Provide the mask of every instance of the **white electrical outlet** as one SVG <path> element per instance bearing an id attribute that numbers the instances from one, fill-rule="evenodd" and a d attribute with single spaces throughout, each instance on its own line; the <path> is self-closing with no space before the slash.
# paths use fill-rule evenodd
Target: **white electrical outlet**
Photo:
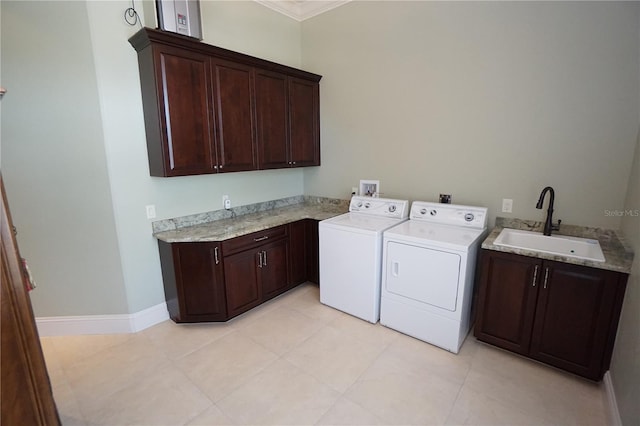
<path id="1" fill-rule="evenodd" d="M 152 219 L 156 218 L 156 212 L 155 205 L 147 205 L 146 208 L 146 213 L 147 219 Z"/>
<path id="2" fill-rule="evenodd" d="M 223 203 L 223 207 L 226 209 L 230 209 L 231 207 L 231 203 L 230 199 L 228 195 L 223 195 L 222 198 Z"/>
<path id="3" fill-rule="evenodd" d="M 513 200 L 511 199 L 503 199 L 502 202 L 502 212 L 505 213 L 512 213 L 513 205 Z"/>

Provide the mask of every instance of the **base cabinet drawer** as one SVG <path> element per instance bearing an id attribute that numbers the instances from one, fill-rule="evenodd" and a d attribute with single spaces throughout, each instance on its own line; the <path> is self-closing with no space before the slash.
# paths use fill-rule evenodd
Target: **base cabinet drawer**
<path id="1" fill-rule="evenodd" d="M 483 250 L 481 254 L 481 267 L 479 279 L 479 293 L 476 322 L 474 334 L 478 339 L 596 381 L 600 381 L 609 366 L 627 280 L 627 274 L 554 261 L 549 261 L 513 254 Z"/>

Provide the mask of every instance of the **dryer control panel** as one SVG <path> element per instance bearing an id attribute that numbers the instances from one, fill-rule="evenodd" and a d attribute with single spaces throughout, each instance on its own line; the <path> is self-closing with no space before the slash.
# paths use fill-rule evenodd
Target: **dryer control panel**
<path id="1" fill-rule="evenodd" d="M 476 207 L 460 205 L 435 203 L 430 202 L 414 201 L 411 206 L 410 220 L 419 220 L 439 224 L 466 227 L 478 229 L 482 229 L 487 226 L 488 216 L 488 209 L 484 207 Z"/>
<path id="2" fill-rule="evenodd" d="M 353 212 L 385 217 L 403 219 L 408 218 L 409 208 L 409 200 L 402 200 L 361 196 L 353 196 L 350 203 L 349 211 Z"/>

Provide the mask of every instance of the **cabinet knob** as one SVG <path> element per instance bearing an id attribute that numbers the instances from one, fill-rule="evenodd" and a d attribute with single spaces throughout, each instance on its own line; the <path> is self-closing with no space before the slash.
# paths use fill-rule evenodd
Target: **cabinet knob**
<path id="1" fill-rule="evenodd" d="M 295 160 L 294 162 L 292 162 L 293 165 L 297 165 L 296 164 Z"/>

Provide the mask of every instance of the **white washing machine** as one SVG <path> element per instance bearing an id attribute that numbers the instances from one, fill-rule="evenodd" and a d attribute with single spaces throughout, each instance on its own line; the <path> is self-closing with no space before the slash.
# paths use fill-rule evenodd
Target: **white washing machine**
<path id="1" fill-rule="evenodd" d="M 348 213 L 319 222 L 319 247 L 320 299 L 322 303 L 372 323 L 378 322 L 380 313 L 380 297 L 382 258 L 382 232 L 408 219 L 409 200 L 401 200 L 354 196 L 351 200 Z"/>
<path id="2" fill-rule="evenodd" d="M 454 353 L 458 352 L 470 329 L 475 266 L 479 247 L 487 231 L 487 208 L 415 201 L 411 205 L 410 220 L 384 231 L 383 240 L 383 279 L 381 297 L 381 324 Z"/>

